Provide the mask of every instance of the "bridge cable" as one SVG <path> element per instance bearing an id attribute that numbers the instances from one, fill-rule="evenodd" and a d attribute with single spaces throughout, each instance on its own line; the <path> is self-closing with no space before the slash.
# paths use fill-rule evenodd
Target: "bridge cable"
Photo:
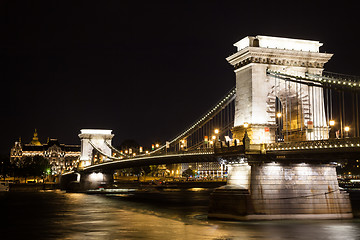
<path id="1" fill-rule="evenodd" d="M 236 87 L 233 87 L 219 102 L 194 123 L 189 127 L 185 130 L 176 136 L 176 137 L 169 141 L 170 145 L 175 143 L 184 138 L 185 137 L 190 135 L 190 133 L 195 132 L 199 127 L 204 126 L 209 121 L 211 125 L 214 122 L 210 120 L 214 119 L 214 116 L 218 113 L 224 108 L 231 102 L 235 99 L 236 93 Z M 163 145 L 153 151 L 149 153 L 152 154 L 164 149 L 167 145 Z M 177 147 L 175 144 L 175 148 Z"/>
<path id="2" fill-rule="evenodd" d="M 125 154 L 120 151 L 114 147 L 105 140 L 104 139 L 104 143 L 110 148 L 117 153 L 125 157 L 127 157 L 129 156 Z"/>
<path id="3" fill-rule="evenodd" d="M 112 160 L 121 160 L 122 158 L 110 156 L 109 155 L 105 153 L 94 145 L 91 140 L 89 140 L 89 144 L 99 153 L 104 156 Z"/>

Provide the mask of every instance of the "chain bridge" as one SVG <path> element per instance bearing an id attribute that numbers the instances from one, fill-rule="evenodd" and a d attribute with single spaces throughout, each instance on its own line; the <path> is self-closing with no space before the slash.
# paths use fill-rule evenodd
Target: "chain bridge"
<path id="1" fill-rule="evenodd" d="M 112 181 L 112 172 L 117 169 L 139 166 L 161 164 L 222 161 L 228 168 L 228 180 L 227 185 L 214 191 L 210 200 L 209 217 L 231 219 L 351 218 L 352 214 L 348 194 L 339 188 L 335 168 L 338 162 L 350 159 L 358 159 L 360 155 L 359 95 L 360 89 L 360 77 L 333 73 L 324 71 L 324 65 L 331 59 L 332 54 L 320 52 L 321 43 L 317 41 L 262 36 L 246 37 L 233 45 L 237 47 L 237 52 L 228 57 L 227 61 L 233 66 L 236 77 L 236 85 L 207 112 L 172 139 L 164 143 L 152 151 L 133 155 L 124 153 L 111 146 L 112 130 L 83 129 L 79 135 L 82 147 L 79 168 L 63 175 L 63 182 L 75 174 L 86 190 L 98 184 L 88 177 L 92 172 L 102 172 L 105 176 L 97 182 Z M 100 160 L 94 161 L 94 154 L 101 156 Z"/>

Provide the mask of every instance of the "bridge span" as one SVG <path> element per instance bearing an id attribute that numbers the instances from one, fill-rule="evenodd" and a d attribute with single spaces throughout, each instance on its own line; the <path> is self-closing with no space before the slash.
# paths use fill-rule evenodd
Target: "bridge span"
<path id="1" fill-rule="evenodd" d="M 260 36 L 248 36 L 233 45 L 237 47 L 237 52 L 228 57 L 227 61 L 233 66 L 236 77 L 236 86 L 232 89 L 206 113 L 171 140 L 165 142 L 153 151 L 135 156 L 122 153 L 111 145 L 112 134 L 110 130 L 82 130 L 80 136 L 82 147 L 79 169 L 62 175 L 63 182 L 79 179 L 85 189 L 96 187 L 100 182 L 112 182 L 112 172 L 116 169 L 147 165 L 198 162 L 225 162 L 228 168 L 228 178 L 227 185 L 214 191 L 210 200 L 209 217 L 227 219 L 315 219 L 324 218 L 339 219 L 352 217 L 351 207 L 348 194 L 338 187 L 336 166 L 349 159 L 358 159 L 360 154 L 359 94 L 360 88 L 360 78 L 341 74 L 328 73 L 324 71 L 324 65 L 331 59 L 332 54 L 320 52 L 321 43 L 316 41 Z M 91 178 L 92 173 L 103 173 L 103 178 Z M 94 153 L 102 156 L 101 162 L 94 162 Z"/>

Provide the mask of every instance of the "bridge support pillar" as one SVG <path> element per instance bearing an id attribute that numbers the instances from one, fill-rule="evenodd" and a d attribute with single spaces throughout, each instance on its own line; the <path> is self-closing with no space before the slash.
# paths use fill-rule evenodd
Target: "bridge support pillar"
<path id="1" fill-rule="evenodd" d="M 62 190 L 66 190 L 68 192 L 83 192 L 89 190 L 93 190 L 98 189 L 101 187 L 110 187 L 113 183 L 113 171 L 105 171 L 103 172 L 79 172 L 63 175 L 61 177 L 60 182 L 60 186 Z"/>
<path id="2" fill-rule="evenodd" d="M 81 173 L 80 182 L 80 187 L 83 191 L 99 189 L 101 187 L 108 187 L 112 185 L 113 183 L 113 176 L 114 172 L 112 171 L 103 171 L 105 172 L 101 172 Z"/>
<path id="3" fill-rule="evenodd" d="M 348 194 L 339 189 L 336 172 L 336 166 L 332 164 L 284 163 L 263 162 L 256 163 L 237 163 L 229 165 L 229 177 L 227 185 L 217 189 L 213 192 L 210 198 L 209 217 L 213 218 L 243 220 L 298 219 L 339 219 L 352 218 L 352 211 Z"/>

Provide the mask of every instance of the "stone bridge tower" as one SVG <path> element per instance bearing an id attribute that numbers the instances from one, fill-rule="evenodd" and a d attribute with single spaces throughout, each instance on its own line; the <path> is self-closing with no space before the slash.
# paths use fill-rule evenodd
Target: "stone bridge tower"
<path id="1" fill-rule="evenodd" d="M 82 129 L 80 135 L 79 133 L 79 137 L 81 140 L 81 149 L 80 164 L 80 168 L 83 167 L 87 166 L 92 164 L 94 149 L 93 145 L 92 144 L 98 149 L 107 155 L 111 156 L 111 149 L 106 145 L 105 141 L 110 145 L 111 145 L 111 141 L 114 135 L 115 134 L 111 134 L 112 130 L 90 129 Z M 102 160 L 105 161 L 110 160 L 105 158 Z"/>
<path id="2" fill-rule="evenodd" d="M 286 141 L 328 139 L 328 128 L 324 110 L 323 89 L 316 87 L 309 87 L 305 85 L 278 79 L 267 74 L 267 69 L 291 75 L 303 76 L 307 73 L 321 75 L 325 63 L 331 58 L 332 54 L 318 52 L 322 43 L 315 41 L 263 36 L 247 36 L 233 45 L 237 47 L 237 52 L 227 58 L 228 62 L 234 66 L 236 77 L 236 87 L 237 91 L 235 103 L 235 119 L 233 131 L 234 138 L 241 140 L 244 135 L 244 123 L 249 123 L 247 131 L 253 144 L 275 142 L 276 120 L 276 104 L 280 102 L 283 119 L 283 131 Z M 314 128 L 311 132 L 305 130 L 312 122 Z"/>

